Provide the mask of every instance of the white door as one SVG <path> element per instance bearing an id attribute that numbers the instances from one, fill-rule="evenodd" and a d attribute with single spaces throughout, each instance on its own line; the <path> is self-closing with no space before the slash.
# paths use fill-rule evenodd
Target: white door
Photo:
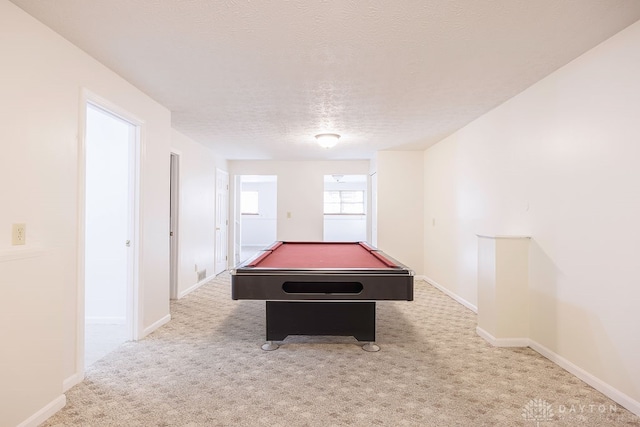
<path id="1" fill-rule="evenodd" d="M 374 172 L 370 177 L 371 194 L 370 201 L 370 236 L 368 240 L 374 247 L 377 247 L 377 239 L 378 235 L 377 226 L 377 173 Z"/>
<path id="2" fill-rule="evenodd" d="M 235 188 L 233 213 L 234 219 L 234 228 L 233 226 L 234 234 L 234 252 L 233 265 L 237 265 L 241 260 L 241 238 L 242 234 L 241 219 L 241 202 L 242 180 L 242 176 L 236 174 L 234 182 L 234 190 Z"/>
<path id="3" fill-rule="evenodd" d="M 171 153 L 170 158 L 170 231 L 169 235 L 170 243 L 170 299 L 178 299 L 178 226 L 179 204 L 179 155 L 175 153 Z"/>
<path id="4" fill-rule="evenodd" d="M 215 220 L 215 274 L 218 274 L 226 270 L 228 265 L 228 215 L 229 185 L 229 178 L 228 173 L 216 168 L 216 184 L 215 207 L 216 211 Z"/>
<path id="5" fill-rule="evenodd" d="M 138 130 L 137 126 L 89 102 L 86 110 L 84 206 L 84 259 L 85 367 L 90 365 L 123 342 L 132 338 L 133 324 L 134 237 L 135 219 L 135 158 Z"/>

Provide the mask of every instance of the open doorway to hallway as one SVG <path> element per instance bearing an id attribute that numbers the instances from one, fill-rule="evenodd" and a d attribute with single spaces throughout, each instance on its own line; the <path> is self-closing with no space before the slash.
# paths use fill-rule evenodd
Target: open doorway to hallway
<path id="1" fill-rule="evenodd" d="M 84 350 L 84 366 L 88 367 L 126 341 L 132 339 L 133 325 L 134 254 L 136 150 L 138 135 L 137 126 L 89 101 L 86 106 L 85 140 L 84 253 Z"/>
<path id="2" fill-rule="evenodd" d="M 240 184 L 237 188 L 240 202 L 239 229 L 240 245 L 239 262 L 248 259 L 275 241 L 277 234 L 277 175 L 243 175 L 239 177 Z"/>
<path id="3" fill-rule="evenodd" d="M 324 241 L 334 242 L 341 241 L 367 241 L 367 197 L 368 175 L 352 175 L 334 174 L 324 176 Z"/>

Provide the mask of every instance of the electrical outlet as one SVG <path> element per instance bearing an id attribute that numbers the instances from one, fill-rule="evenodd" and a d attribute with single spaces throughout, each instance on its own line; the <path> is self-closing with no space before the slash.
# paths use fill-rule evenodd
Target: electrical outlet
<path id="1" fill-rule="evenodd" d="M 20 224 L 13 224 L 12 235 L 12 245 L 26 245 L 26 224 L 22 223 Z"/>

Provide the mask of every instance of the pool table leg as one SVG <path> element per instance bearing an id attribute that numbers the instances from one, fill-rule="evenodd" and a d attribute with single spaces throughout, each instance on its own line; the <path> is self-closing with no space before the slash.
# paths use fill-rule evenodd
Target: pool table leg
<path id="1" fill-rule="evenodd" d="M 376 303 L 372 301 L 351 301 L 347 302 L 325 301 L 266 301 L 266 342 L 261 348 L 266 351 L 276 350 L 279 346 L 272 341 L 282 341 L 289 335 L 298 335 L 353 336 L 359 341 L 368 343 L 362 346 L 363 350 L 370 352 L 376 352 L 381 349 L 375 342 Z"/>
<path id="2" fill-rule="evenodd" d="M 370 342 L 362 346 L 362 349 L 368 352 L 376 352 L 380 350 L 380 347 L 376 344 L 374 342 Z"/>
<path id="3" fill-rule="evenodd" d="M 274 343 L 273 341 L 267 341 L 266 343 L 261 346 L 262 350 L 267 351 L 271 351 L 275 350 L 279 348 L 279 345 Z"/>

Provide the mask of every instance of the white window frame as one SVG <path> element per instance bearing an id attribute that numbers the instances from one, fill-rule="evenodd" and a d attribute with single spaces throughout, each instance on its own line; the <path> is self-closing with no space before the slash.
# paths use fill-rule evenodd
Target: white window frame
<path id="1" fill-rule="evenodd" d="M 324 215 L 366 215 L 366 207 L 365 190 L 325 190 L 324 193 L 325 197 L 324 206 Z M 340 212 L 334 212 L 330 213 L 326 211 L 326 197 L 327 193 L 338 193 L 340 201 Z M 347 202 L 343 200 L 343 193 L 360 193 L 362 196 L 360 202 Z M 361 212 L 345 212 L 344 209 L 345 205 L 361 205 L 362 209 Z"/>

